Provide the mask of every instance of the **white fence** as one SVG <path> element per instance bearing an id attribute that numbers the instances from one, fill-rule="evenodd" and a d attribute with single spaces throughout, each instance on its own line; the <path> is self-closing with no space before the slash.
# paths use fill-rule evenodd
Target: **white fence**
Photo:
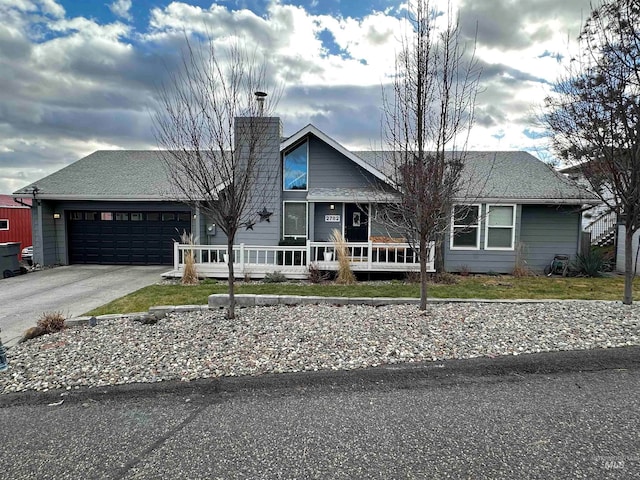
<path id="1" fill-rule="evenodd" d="M 289 278 L 307 278 L 309 265 L 313 263 L 318 269 L 328 271 L 338 271 L 338 264 L 333 243 L 308 241 L 305 246 L 257 246 L 241 244 L 233 246 L 233 254 L 234 272 L 237 277 L 263 278 L 266 274 L 277 271 Z M 391 243 L 363 242 L 347 244 L 352 270 L 358 272 L 398 272 L 419 271 L 419 260 L 417 252 L 407 243 Z M 193 251 L 199 276 L 227 278 L 227 247 L 218 245 L 190 245 L 174 243 L 174 274 L 179 275 L 184 267 L 185 252 Z M 430 243 L 427 270 L 434 271 L 434 246 Z"/>

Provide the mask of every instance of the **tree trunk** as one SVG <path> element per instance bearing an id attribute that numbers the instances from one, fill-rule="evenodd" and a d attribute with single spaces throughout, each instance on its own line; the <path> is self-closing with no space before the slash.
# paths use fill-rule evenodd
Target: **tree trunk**
<path id="1" fill-rule="evenodd" d="M 625 277 L 624 290 L 623 303 L 627 305 L 631 305 L 633 301 L 633 282 L 634 278 L 633 259 L 633 255 L 632 240 L 634 231 L 627 225 L 625 228 L 625 243 L 624 247 L 625 253 Z"/>
<path id="2" fill-rule="evenodd" d="M 444 235 L 438 234 L 434 243 L 435 253 L 435 258 L 434 256 L 435 263 L 434 267 L 436 272 L 445 272 L 444 265 L 444 258 L 445 240 Z"/>
<path id="3" fill-rule="evenodd" d="M 227 319 L 235 319 L 235 279 L 234 275 L 233 254 L 233 242 L 228 240 L 227 247 L 227 255 L 228 277 L 228 304 Z"/>
<path id="4" fill-rule="evenodd" d="M 426 266 L 427 260 L 427 242 L 425 236 L 421 236 L 419 243 L 419 247 L 420 253 L 419 257 L 420 263 L 420 278 L 421 282 L 420 293 L 420 304 L 419 308 L 422 312 L 426 310 L 427 302 L 427 270 Z"/>

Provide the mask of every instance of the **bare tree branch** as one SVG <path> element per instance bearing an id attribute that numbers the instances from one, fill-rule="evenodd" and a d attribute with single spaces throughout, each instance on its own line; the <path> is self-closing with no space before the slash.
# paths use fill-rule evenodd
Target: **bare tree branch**
<path id="1" fill-rule="evenodd" d="M 233 258 L 233 244 L 238 230 L 254 216 L 258 204 L 269 195 L 270 178 L 276 173 L 260 163 L 269 146 L 268 117 L 279 99 L 282 89 L 268 81 L 266 65 L 256 52 L 248 52 L 236 43 L 222 49 L 216 48 L 212 39 L 193 45 L 186 36 L 180 71 L 170 72 L 170 80 L 159 88 L 157 94 L 158 108 L 154 116 L 155 134 L 173 190 L 172 196 L 202 210 L 205 214 L 227 237 L 229 284 L 229 317 L 233 319 L 235 308 Z M 269 90 L 272 95 L 261 103 L 254 96 L 255 92 Z"/>
<path id="2" fill-rule="evenodd" d="M 428 0 L 409 1 L 407 19 L 410 29 L 401 39 L 401 48 L 396 61 L 394 82 L 390 93 L 383 92 L 384 121 L 383 126 L 385 143 L 389 153 L 390 173 L 399 194 L 398 203 L 379 204 L 376 209 L 377 219 L 395 231 L 403 232 L 408 240 L 419 253 L 421 276 L 421 310 L 426 309 L 428 243 L 433 240 L 440 244 L 450 224 L 452 204 L 465 187 L 459 180 L 465 165 L 467 143 L 474 116 L 476 97 L 481 72 L 475 56 L 475 41 L 468 50 L 461 38 L 458 19 L 449 3 L 444 17 L 436 10 L 437 4 Z M 442 269 L 441 256 L 437 268 Z"/>
<path id="3" fill-rule="evenodd" d="M 632 238 L 640 226 L 640 5 L 636 0 L 608 0 L 595 7 L 587 19 L 579 37 L 579 54 L 573 59 L 564 76 L 557 81 L 554 94 L 546 99 L 546 113 L 542 120 L 553 133 L 553 145 L 556 152 L 569 164 L 576 165 L 594 191 L 625 225 L 625 282 L 624 303 L 632 304 L 633 259 Z"/>

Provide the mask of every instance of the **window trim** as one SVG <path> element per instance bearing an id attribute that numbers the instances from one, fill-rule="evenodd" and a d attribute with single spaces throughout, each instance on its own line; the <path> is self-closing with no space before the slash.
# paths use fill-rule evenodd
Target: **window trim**
<path id="1" fill-rule="evenodd" d="M 515 236 L 516 224 L 517 204 L 499 204 L 493 203 L 491 204 L 486 204 L 485 225 L 485 231 L 484 248 L 485 250 L 504 251 L 515 251 Z M 511 228 L 511 247 L 492 247 L 488 246 L 489 232 L 489 228 Z M 499 225 L 489 226 L 490 207 L 494 206 L 499 207 L 512 207 L 512 214 L 511 225 Z"/>
<path id="2" fill-rule="evenodd" d="M 304 192 L 308 191 L 309 187 L 309 143 L 308 139 L 305 139 L 304 142 L 299 143 L 292 147 L 282 154 L 282 190 L 286 192 Z M 304 143 L 306 147 L 306 188 L 302 189 L 287 189 L 285 182 L 285 166 L 286 158 L 287 154 L 295 150 L 300 147 Z"/>
<path id="3" fill-rule="evenodd" d="M 482 211 L 482 204 L 467 204 L 462 203 L 458 204 L 454 204 L 451 213 L 450 243 L 450 250 L 454 250 L 463 251 L 465 250 L 470 251 L 480 250 L 481 223 Z M 470 227 L 472 226 L 477 229 L 476 243 L 476 247 L 468 246 L 454 246 L 454 233 L 456 227 Z M 477 207 L 478 209 L 477 224 L 473 225 L 455 225 L 455 207 L 459 205 L 467 207 Z"/>
<path id="4" fill-rule="evenodd" d="M 4 219 L 0 219 L 0 222 L 6 222 L 6 228 L 0 228 L 0 231 L 9 231 L 10 229 L 10 222 L 8 218 L 6 219 L 2 218 Z"/>
<path id="5" fill-rule="evenodd" d="M 282 216 L 282 238 L 303 238 L 308 239 L 309 229 L 309 202 L 306 201 L 290 200 L 283 201 Z M 285 208 L 287 203 L 305 204 L 305 213 L 306 217 L 305 228 L 305 232 L 304 236 L 298 235 L 286 235 L 285 231 L 286 225 L 286 213 Z"/>

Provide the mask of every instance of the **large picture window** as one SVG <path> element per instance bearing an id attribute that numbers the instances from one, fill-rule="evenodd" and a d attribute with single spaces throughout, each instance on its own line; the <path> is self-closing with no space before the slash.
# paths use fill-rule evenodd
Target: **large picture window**
<path id="1" fill-rule="evenodd" d="M 283 237 L 307 237 L 307 206 L 306 202 L 284 202 L 284 206 Z"/>
<path id="2" fill-rule="evenodd" d="M 283 164 L 283 186 L 284 190 L 307 190 L 308 176 L 308 144 L 306 141 L 285 154 Z"/>
<path id="3" fill-rule="evenodd" d="M 480 241 L 479 235 L 480 231 L 480 205 L 454 205 L 453 209 L 450 248 L 455 249 L 479 249 Z"/>
<path id="4" fill-rule="evenodd" d="M 515 228 L 515 205 L 487 205 L 487 212 L 485 246 L 486 249 L 492 249 L 513 250 L 514 246 Z"/>

